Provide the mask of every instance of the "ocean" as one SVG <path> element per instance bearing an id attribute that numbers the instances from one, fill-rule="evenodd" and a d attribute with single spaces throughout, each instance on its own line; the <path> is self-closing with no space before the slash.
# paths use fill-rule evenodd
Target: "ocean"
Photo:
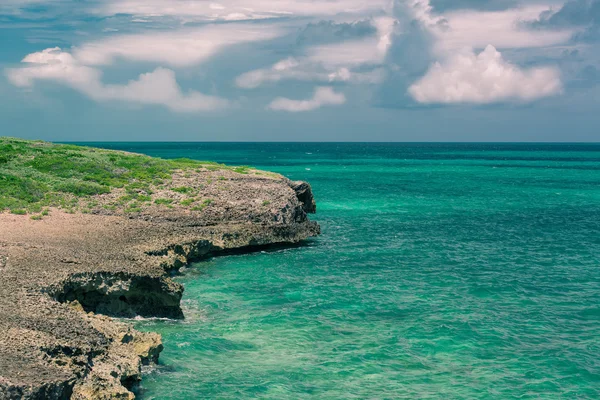
<path id="1" fill-rule="evenodd" d="M 159 366 L 147 370 L 138 395 L 143 399 L 425 399 L 553 399 L 600 399 L 600 144 L 434 144 L 234 143 L 93 143 L 101 147 L 133 151 L 166 158 L 186 157 L 255 167 L 281 173 L 294 180 L 306 180 L 312 184 L 319 210 L 312 218 L 322 224 L 322 236 L 297 247 L 213 258 L 193 265 L 177 280 L 184 284 L 184 321 L 147 320 L 135 322 L 138 329 L 162 333 L 165 346 Z"/>

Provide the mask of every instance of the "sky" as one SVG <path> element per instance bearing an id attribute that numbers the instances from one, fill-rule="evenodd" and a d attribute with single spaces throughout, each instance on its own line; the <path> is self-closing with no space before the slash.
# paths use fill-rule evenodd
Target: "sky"
<path id="1" fill-rule="evenodd" d="M 593 142 L 600 141 L 600 0 L 293 0 L 0 0 L 0 135 L 62 141 L 358 141 Z"/>

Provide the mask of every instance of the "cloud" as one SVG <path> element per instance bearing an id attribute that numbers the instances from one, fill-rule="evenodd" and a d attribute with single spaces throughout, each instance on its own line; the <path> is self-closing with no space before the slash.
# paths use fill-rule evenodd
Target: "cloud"
<path id="1" fill-rule="evenodd" d="M 188 19 L 215 20 L 247 20 L 271 18 L 287 18 L 295 16 L 330 16 L 341 14 L 375 15 L 389 8 L 389 0 L 332 0 L 324 1 L 302 0 L 224 0 L 212 2 L 208 1 L 186 0 L 106 0 L 101 6 L 96 8 L 95 12 L 104 15 L 129 14 L 143 16 L 174 16 Z"/>
<path id="2" fill-rule="evenodd" d="M 318 62 L 329 68 L 336 68 L 342 66 L 354 66 L 366 64 L 376 65 L 381 63 L 385 60 L 385 56 L 389 47 L 389 42 L 384 39 L 368 39 L 356 41 L 351 41 L 334 44 L 311 47 L 308 51 L 307 58 L 313 62 Z"/>
<path id="3" fill-rule="evenodd" d="M 444 25 L 445 20 L 442 16 L 438 15 L 434 12 L 429 0 L 405 0 L 403 1 L 397 1 L 395 10 L 397 14 L 400 9 L 402 14 L 407 14 L 413 19 L 422 23 L 425 27 L 433 29 Z"/>
<path id="4" fill-rule="evenodd" d="M 224 108 L 228 106 L 228 101 L 224 99 L 213 96 L 206 95 L 195 91 L 190 91 L 186 94 L 184 94 L 176 81 L 175 74 L 172 70 L 159 67 L 152 72 L 139 75 L 139 80 L 133 80 L 125 85 L 107 85 L 103 86 L 103 90 L 98 92 L 94 97 L 100 100 L 123 100 L 142 104 L 163 105 L 173 111 L 184 112 L 211 111 Z"/>
<path id="5" fill-rule="evenodd" d="M 323 44 L 324 43 L 339 42 L 345 40 L 354 40 L 358 38 L 364 38 L 377 34 L 377 30 L 371 20 L 361 20 L 350 22 L 345 22 L 337 23 L 331 20 L 327 21 L 323 20 L 316 23 L 309 23 L 299 34 L 297 40 L 297 44 L 302 46 Z"/>
<path id="6" fill-rule="evenodd" d="M 444 63 L 435 63 L 423 78 L 410 86 L 409 93 L 418 103 L 470 103 L 483 104 L 513 100 L 523 101 L 527 102 L 560 93 L 562 89 L 560 75 L 557 69 L 548 67 L 523 70 L 505 61 L 497 50 L 491 45 L 477 55 L 473 52 L 465 52 L 452 57 Z"/>
<path id="7" fill-rule="evenodd" d="M 140 104 L 161 104 L 176 111 L 214 109 L 226 106 L 227 100 L 181 89 L 172 71 L 206 64 L 205 72 L 218 71 L 218 76 L 230 79 L 228 75 L 248 71 L 235 78 L 236 88 L 252 89 L 289 80 L 310 82 L 313 86 L 338 84 L 367 85 L 364 91 L 381 104 L 415 104 L 415 100 L 424 103 L 526 101 L 523 93 L 489 95 L 490 87 L 497 87 L 499 92 L 512 92 L 505 80 L 505 74 L 532 76 L 535 71 L 548 72 L 561 84 L 557 71 L 551 68 L 521 69 L 520 65 L 548 62 L 504 50 L 523 48 L 544 48 L 566 44 L 576 29 L 569 24 L 550 30 L 534 29 L 521 22 L 536 18 L 547 8 L 536 1 L 510 0 L 359 0 L 93 0 L 81 8 L 98 16 L 120 15 L 111 19 L 126 20 L 127 25 L 118 25 L 121 31 L 142 32 L 130 34 L 114 33 L 75 46 L 68 52 L 58 51 L 34 53 L 42 58 L 51 53 L 51 61 L 24 60 L 26 65 L 8 72 L 14 83 L 28 89 L 41 80 L 58 82 L 73 88 L 98 101 L 113 101 L 117 99 Z M 106 65 L 120 65 L 126 62 L 148 63 L 152 67 L 133 81 L 118 85 L 105 84 L 102 71 Z M 426 85 L 429 80 L 442 82 L 452 89 L 443 89 L 439 97 L 461 100 L 441 100 L 432 95 Z M 457 85 L 462 88 L 466 81 L 475 86 L 462 95 L 448 95 Z M 482 59 L 488 51 L 478 52 L 489 45 L 498 53 L 498 58 Z M 486 62 L 498 75 L 480 72 Z M 454 83 L 447 75 L 448 70 L 458 70 Z M 504 60 L 496 50 L 500 50 L 513 65 Z M 131 24 L 137 20 L 149 22 L 142 24 Z M 584 0 L 570 0 L 578 4 Z M 310 99 L 301 104 L 312 104 Z M 152 88 L 162 88 L 155 93 Z"/>
<path id="8" fill-rule="evenodd" d="M 600 22 L 600 0 L 569 0 L 557 11 L 553 13 L 551 9 L 541 13 L 538 22 L 543 25 L 553 26 L 557 27 L 564 26 L 575 26 L 596 23 Z"/>
<path id="9" fill-rule="evenodd" d="M 379 68 L 384 62 L 388 51 L 392 43 L 391 37 L 395 27 L 395 19 L 388 17 L 380 17 L 368 22 L 376 34 L 369 37 L 321 45 L 309 46 L 301 57 L 291 57 L 281 60 L 270 67 L 250 71 L 237 77 L 236 84 L 240 88 L 252 89 L 268 82 L 272 83 L 284 80 L 297 80 L 327 82 L 343 82 L 359 84 L 380 83 L 384 77 L 383 69 Z M 349 27 L 340 28 L 339 24 L 327 23 L 319 26 L 321 30 L 328 28 L 335 31 L 339 28 L 347 32 Z M 364 22 L 351 24 L 355 27 L 359 24 L 364 30 Z"/>
<path id="10" fill-rule="evenodd" d="M 544 47 L 567 43 L 575 30 L 568 28 L 552 31 L 544 31 L 527 27 L 522 22 L 535 18 L 548 7 L 543 5 L 532 5 L 496 11 L 459 10 L 445 13 L 443 16 L 435 13 L 428 0 L 411 0 L 407 7 L 409 13 L 425 27 L 437 39 L 433 50 L 441 54 L 460 50 L 466 47 L 483 48 L 489 44 L 499 48 L 519 48 Z"/>
<path id="11" fill-rule="evenodd" d="M 312 63 L 306 59 L 299 61 L 294 58 L 289 58 L 280 61 L 269 68 L 256 70 L 245 73 L 236 78 L 236 85 L 241 88 L 246 89 L 254 89 L 266 83 L 276 83 L 285 80 L 314 81 L 319 82 L 340 82 L 358 84 L 369 84 L 380 83 L 384 77 L 384 71 L 381 69 L 376 69 L 366 72 L 354 72 L 345 67 L 341 67 L 332 69 L 326 69 L 317 63 Z"/>
<path id="12" fill-rule="evenodd" d="M 28 55 L 21 61 L 28 65 L 21 68 L 7 69 L 7 75 L 11 83 L 19 87 L 33 87 L 35 80 L 54 80 L 75 88 L 82 88 L 91 86 L 90 83 L 98 82 L 101 77 L 101 73 L 96 69 L 80 65 L 70 53 L 63 52 L 59 47 L 45 49 L 40 52 L 33 53 Z"/>
<path id="13" fill-rule="evenodd" d="M 530 24 L 534 27 L 556 29 L 565 28 L 585 28 L 575 33 L 574 38 L 575 42 L 595 42 L 600 40 L 600 0 L 570 0 L 564 4 L 561 8 L 556 11 L 551 9 L 540 13 L 538 18 Z"/>
<path id="14" fill-rule="evenodd" d="M 536 99 L 560 93 L 562 89 L 561 75 L 558 68 L 544 66 L 527 69 L 506 61 L 496 47 L 513 49 L 538 47 L 540 53 L 546 52 L 547 47 L 567 42 L 571 32 L 540 32 L 520 26 L 520 21 L 539 12 L 544 7 L 531 6 L 501 11 L 483 11 L 464 10 L 447 13 L 443 15 L 437 14 L 428 0 L 412 0 L 399 3 L 396 16 L 400 21 L 400 33 L 395 36 L 385 64 L 390 66 L 386 79 L 375 97 L 376 104 L 385 107 L 412 107 L 418 104 L 485 104 L 501 102 L 529 102 Z M 523 63 L 530 63 L 532 58 L 526 58 Z"/>
<path id="15" fill-rule="evenodd" d="M 299 112 L 304 112 L 314 110 L 327 105 L 340 105 L 346 102 L 345 94 L 337 93 L 330 87 L 317 87 L 312 98 L 307 100 L 296 100 L 280 97 L 275 99 L 268 107 L 269 109 L 278 111 Z"/>
<path id="16" fill-rule="evenodd" d="M 160 105 L 177 112 L 189 112 L 210 111 L 227 107 L 227 100 L 193 91 L 183 93 L 175 78 L 175 73 L 169 69 L 159 68 L 149 73 L 141 74 L 137 80 L 132 80 L 123 85 L 109 84 L 102 84 L 102 72 L 91 67 L 80 64 L 70 53 L 64 52 L 59 48 L 51 48 L 27 56 L 22 60 L 27 66 L 7 70 L 7 76 L 10 82 L 20 88 L 31 88 L 36 81 L 54 81 L 70 87 L 99 102 L 114 101 L 124 101 L 138 104 L 155 105 Z"/>
<path id="17" fill-rule="evenodd" d="M 391 47 L 386 58 L 386 69 L 385 80 L 378 88 L 374 98 L 374 103 L 378 106 L 383 107 L 402 108 L 414 104 L 414 100 L 407 94 L 407 89 L 411 84 L 424 75 L 436 58 L 432 50 L 435 42 L 435 38 L 428 29 L 416 20 L 408 21 L 401 21 L 401 33 L 395 36 Z"/>
<path id="18" fill-rule="evenodd" d="M 267 40 L 277 37 L 283 33 L 281 29 L 271 25 L 252 25 L 231 23 L 227 24 L 209 25 L 196 29 L 184 29 L 173 32 L 148 33 L 116 36 L 98 41 L 89 43 L 74 49 L 74 56 L 81 63 L 87 65 L 109 65 L 118 57 L 133 61 L 142 61 L 160 63 L 175 67 L 186 67 L 199 64 L 229 46 L 245 43 Z"/>
<path id="19" fill-rule="evenodd" d="M 441 52 L 452 52 L 466 47 L 483 48 L 489 44 L 504 49 L 543 47 L 567 43 L 575 30 L 567 28 L 553 31 L 545 31 L 529 28 L 523 25 L 522 21 L 529 20 L 539 15 L 546 7 L 536 5 L 500 11 L 479 11 L 465 10 L 447 13 L 443 16 L 447 22 L 443 29 L 436 29 L 432 32 L 437 38 L 436 51 Z"/>
<path id="20" fill-rule="evenodd" d="M 524 4 L 514 8 L 504 9 L 494 11 L 493 7 L 481 7 L 484 11 L 476 9 L 460 9 L 446 12 L 442 15 L 437 13 L 429 0 L 408 0 L 397 3 L 402 13 L 406 13 L 428 30 L 434 39 L 433 50 L 439 57 L 469 48 L 484 48 L 490 44 L 497 48 L 506 49 L 545 47 L 563 44 L 567 43 L 575 31 L 571 28 L 565 28 L 552 31 L 544 31 L 526 26 L 522 21 L 527 21 L 538 17 L 540 13 L 548 9 L 546 5 L 535 4 L 528 5 Z M 456 5 L 465 3 L 460 1 Z"/>

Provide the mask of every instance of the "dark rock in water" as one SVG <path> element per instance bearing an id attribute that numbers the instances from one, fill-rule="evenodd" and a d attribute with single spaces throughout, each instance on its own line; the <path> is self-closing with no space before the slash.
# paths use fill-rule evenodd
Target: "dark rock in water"
<path id="1" fill-rule="evenodd" d="M 302 204 L 303 210 L 307 213 L 316 213 L 316 202 L 313 195 L 312 189 L 309 183 L 301 181 L 291 181 L 290 186 L 295 192 L 298 199 Z"/>
<path id="2" fill-rule="evenodd" d="M 308 220 L 306 214 L 317 211 L 312 191 L 308 183 L 291 181 L 273 174 L 241 174 L 228 171 L 206 171 L 175 179 L 186 180 L 175 184 L 201 190 L 199 197 L 209 199 L 196 208 L 180 206 L 166 207 L 149 206 L 139 212 L 126 214 L 99 207 L 89 214 L 68 214 L 54 209 L 41 222 L 22 215 L 0 214 L 0 399 L 133 399 L 131 390 L 141 379 L 141 365 L 156 362 L 162 349 L 160 335 L 137 332 L 129 326 L 105 316 L 184 318 L 180 304 L 183 288 L 171 279 L 170 275 L 189 262 L 230 250 L 248 249 L 275 244 L 294 244 L 320 233 L 318 224 Z M 97 196 L 100 205 L 104 196 L 117 196 L 113 193 Z M 195 186 L 195 178 L 206 183 Z"/>

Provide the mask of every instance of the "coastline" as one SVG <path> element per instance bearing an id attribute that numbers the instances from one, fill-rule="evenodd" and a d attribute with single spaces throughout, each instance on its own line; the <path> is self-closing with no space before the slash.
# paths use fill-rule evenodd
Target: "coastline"
<path id="1" fill-rule="evenodd" d="M 185 175 L 186 182 L 216 179 L 219 184 L 202 189 L 215 200 L 204 212 L 191 212 L 189 206 L 166 209 L 149 208 L 140 212 L 123 214 L 101 210 L 86 214 L 79 212 L 69 213 L 53 208 L 48 216 L 40 220 L 33 220 L 27 215 L 0 214 L 0 315 L 0 398 L 48 399 L 135 398 L 130 389 L 141 380 L 141 365 L 156 362 L 163 347 L 158 334 L 137 332 L 129 326 L 105 316 L 184 318 L 179 304 L 184 289 L 169 277 L 187 263 L 230 250 L 253 250 L 258 247 L 276 244 L 294 244 L 321 233 L 318 224 L 308 220 L 307 214 L 315 212 L 316 208 L 310 185 L 302 182 L 292 182 L 281 176 L 206 170 Z M 256 193 L 262 196 L 257 202 Z"/>

